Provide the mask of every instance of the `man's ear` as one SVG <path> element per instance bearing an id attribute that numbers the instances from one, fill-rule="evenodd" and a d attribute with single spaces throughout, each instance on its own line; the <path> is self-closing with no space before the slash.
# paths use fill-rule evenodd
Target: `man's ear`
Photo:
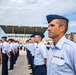
<path id="1" fill-rule="evenodd" d="M 65 32 L 65 26 L 62 25 L 60 28 L 61 33 Z"/>

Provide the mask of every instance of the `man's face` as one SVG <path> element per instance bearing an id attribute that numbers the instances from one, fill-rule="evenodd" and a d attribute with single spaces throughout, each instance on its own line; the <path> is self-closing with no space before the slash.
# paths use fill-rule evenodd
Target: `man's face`
<path id="1" fill-rule="evenodd" d="M 9 39 L 8 43 L 11 44 L 11 41 Z"/>
<path id="2" fill-rule="evenodd" d="M 49 38 L 54 38 L 60 35 L 61 31 L 61 28 L 60 30 L 61 27 L 60 28 L 57 22 L 57 19 L 54 20 L 49 23 L 48 30 L 48 34 Z"/>
<path id="3" fill-rule="evenodd" d="M 39 39 L 39 36 L 37 35 L 34 36 L 34 41 L 37 43 Z"/>
<path id="4" fill-rule="evenodd" d="M 4 40 L 6 39 L 2 38 L 2 42 L 6 41 Z"/>
<path id="5" fill-rule="evenodd" d="M 32 43 L 34 43 L 34 38 L 32 37 L 30 41 Z"/>

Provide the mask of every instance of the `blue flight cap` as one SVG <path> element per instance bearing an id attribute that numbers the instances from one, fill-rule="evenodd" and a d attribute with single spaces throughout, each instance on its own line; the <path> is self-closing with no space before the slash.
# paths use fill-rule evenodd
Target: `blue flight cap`
<path id="1" fill-rule="evenodd" d="M 6 38 L 8 37 L 4 36 L 1 38 L 8 39 Z"/>
<path id="2" fill-rule="evenodd" d="M 34 34 L 33 34 L 29 36 L 32 37 L 30 38 L 34 37 Z"/>
<path id="3" fill-rule="evenodd" d="M 8 39 L 8 41 L 12 41 L 11 42 L 15 40 L 13 39 Z"/>
<path id="4" fill-rule="evenodd" d="M 42 33 L 40 32 L 36 32 L 35 31 L 34 36 L 37 35 L 41 36 L 43 38 L 46 36 Z"/>
<path id="5" fill-rule="evenodd" d="M 8 39 L 8 41 L 12 41 L 12 39 Z"/>
<path id="6" fill-rule="evenodd" d="M 16 40 L 12 39 L 12 42 Z"/>
<path id="7" fill-rule="evenodd" d="M 49 24 L 52 20 L 57 19 L 62 19 L 66 21 L 68 24 L 69 20 L 67 18 L 59 15 L 47 15 L 46 17 Z"/>

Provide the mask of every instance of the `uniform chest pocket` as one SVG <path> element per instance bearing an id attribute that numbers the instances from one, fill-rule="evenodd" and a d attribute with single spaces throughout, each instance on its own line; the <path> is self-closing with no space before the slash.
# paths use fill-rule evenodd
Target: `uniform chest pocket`
<path id="1" fill-rule="evenodd" d="M 65 64 L 65 60 L 57 58 L 53 58 L 51 62 L 56 65 L 61 66 L 63 66 Z"/>

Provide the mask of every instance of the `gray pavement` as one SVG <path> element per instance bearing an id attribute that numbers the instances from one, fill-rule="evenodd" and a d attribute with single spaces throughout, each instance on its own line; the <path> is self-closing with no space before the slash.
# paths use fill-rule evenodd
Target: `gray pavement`
<path id="1" fill-rule="evenodd" d="M 20 55 L 15 65 L 13 70 L 9 70 L 9 75 L 30 75 L 31 71 L 31 69 L 29 69 L 29 67 L 26 56 L 26 52 L 22 50 L 20 51 Z M 0 75 L 1 75 L 1 64 L 0 66 Z M 9 63 L 8 64 L 9 66 Z"/>

